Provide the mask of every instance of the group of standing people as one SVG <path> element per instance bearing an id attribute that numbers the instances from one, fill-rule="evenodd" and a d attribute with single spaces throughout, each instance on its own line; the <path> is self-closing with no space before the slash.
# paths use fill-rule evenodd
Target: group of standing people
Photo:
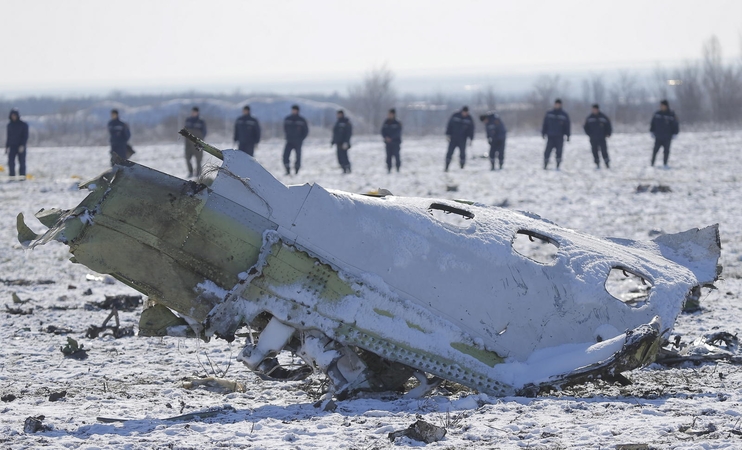
<path id="1" fill-rule="evenodd" d="M 560 168 L 562 162 L 565 138 L 568 143 L 571 135 L 571 125 L 569 116 L 562 108 L 562 101 L 556 98 L 553 108 L 545 114 L 541 131 L 542 137 L 547 140 L 544 155 L 543 168 L 548 169 L 552 153 L 555 153 L 556 169 Z M 467 106 L 450 116 L 445 132 L 448 143 L 444 171 L 448 170 L 458 147 L 460 168 L 465 168 L 467 141 L 472 142 L 476 126 Z M 301 167 L 302 146 L 309 133 L 308 121 L 300 114 L 300 106 L 292 105 L 290 114 L 284 119 L 285 144 L 283 154 L 283 163 L 287 175 L 291 174 L 291 157 L 294 153 L 293 173 L 297 175 Z M 28 124 L 21 120 L 19 110 L 12 109 L 9 115 L 5 152 L 8 157 L 9 176 L 16 177 L 16 159 L 20 177 L 26 177 L 26 159 L 29 130 Z M 598 104 L 593 104 L 582 128 L 589 139 L 595 166 L 599 169 L 602 161 L 606 168 L 611 168 L 607 142 L 613 131 L 610 119 L 601 111 Z M 650 132 L 655 140 L 650 164 L 654 166 L 660 149 L 663 149 L 663 165 L 668 165 L 672 139 L 679 133 L 679 123 L 667 100 L 662 100 L 658 111 L 653 114 L 650 126 Z M 501 117 L 497 113 L 492 112 L 478 116 L 484 125 L 489 146 L 490 170 L 503 169 L 507 131 Z M 386 150 L 386 166 L 389 173 L 395 168 L 399 173 L 401 164 L 402 123 L 396 118 L 396 109 L 390 109 L 380 131 Z M 252 116 L 250 106 L 246 105 L 234 125 L 234 140 L 236 148 L 252 156 L 261 138 L 261 128 L 258 119 Z M 344 174 L 352 173 L 349 155 L 353 126 L 343 110 L 337 110 L 330 146 L 336 147 L 337 160 Z M 129 144 L 131 133 L 128 125 L 120 120 L 118 111 L 113 109 L 107 126 L 110 140 L 112 165 L 130 158 L 134 151 Z M 185 157 L 189 177 L 201 175 L 202 151 L 186 140 Z M 193 107 L 184 127 L 196 137 L 204 139 L 208 133 L 205 121 L 199 117 L 199 107 Z"/>
<path id="2" fill-rule="evenodd" d="M 562 103 L 560 99 L 555 99 L 554 108 L 547 113 L 544 119 L 542 129 L 542 136 L 547 139 L 547 143 L 544 155 L 544 169 L 548 168 L 550 157 L 552 150 L 556 150 L 556 167 L 559 168 L 562 161 L 564 138 L 569 142 L 570 136 L 570 122 L 568 114 L 562 110 Z M 669 159 L 671 141 L 679 132 L 679 122 L 674 112 L 670 110 L 668 100 L 661 100 L 659 110 L 654 113 L 650 125 L 650 133 L 655 140 L 651 160 L 651 166 L 654 166 L 659 149 L 663 147 L 663 164 L 667 168 Z M 583 128 L 589 138 L 593 157 L 596 168 L 600 169 L 600 161 L 601 157 L 606 168 L 610 168 L 610 159 L 607 146 L 607 140 L 612 134 L 612 125 L 608 117 L 601 112 L 598 104 L 592 104 L 591 113 L 586 119 Z"/>
<path id="3" fill-rule="evenodd" d="M 287 175 L 291 175 L 291 157 L 294 153 L 294 174 L 298 174 L 301 166 L 302 145 L 309 133 L 308 121 L 301 115 L 299 105 L 293 105 L 290 113 L 284 120 L 285 145 L 283 155 L 283 164 Z M 351 174 L 351 165 L 349 153 L 353 131 L 352 124 L 343 110 L 337 110 L 336 115 L 336 121 L 333 128 L 330 146 L 336 148 L 337 160 L 344 174 Z M 251 115 L 250 106 L 244 106 L 242 115 L 235 121 L 234 136 L 235 147 L 253 157 L 255 148 L 260 140 L 261 131 L 259 121 Z M 386 160 L 388 172 L 392 171 L 393 164 L 399 172 L 401 165 L 400 152 L 402 129 L 402 125 L 396 118 L 396 109 L 390 109 L 381 129 L 381 134 L 386 146 Z"/>

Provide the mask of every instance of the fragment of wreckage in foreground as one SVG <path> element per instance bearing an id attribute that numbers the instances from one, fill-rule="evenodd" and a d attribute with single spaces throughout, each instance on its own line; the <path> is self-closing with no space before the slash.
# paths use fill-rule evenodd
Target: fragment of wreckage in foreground
<path id="1" fill-rule="evenodd" d="M 73 261 L 114 277 L 148 296 L 153 305 L 142 313 L 139 334 L 233 338 L 248 336 L 238 359 L 263 376 L 280 379 L 299 379 L 318 369 L 329 377 L 334 395 L 343 396 L 356 391 L 401 389 L 413 375 L 420 382 L 412 394 L 423 394 L 444 378 L 496 396 L 531 392 L 599 378 L 620 379 L 620 372 L 649 364 L 671 329 L 686 300 L 697 298 L 701 286 L 715 281 L 720 248 L 717 225 L 643 242 L 595 237 L 557 226 L 534 215 L 464 202 L 388 196 L 374 197 L 324 189 L 317 184 L 286 186 L 274 178 L 255 159 L 237 150 L 220 151 L 198 140 L 200 147 L 223 160 L 212 186 L 186 181 L 126 160 L 83 186 L 91 192 L 78 207 L 68 211 L 42 210 L 36 215 L 50 230 L 36 236 L 18 216 L 19 240 L 32 247 L 55 239 L 69 245 Z M 625 302 L 606 291 L 608 275 L 618 270 L 632 274 L 648 285 L 643 295 Z M 546 265 L 519 254 L 512 245 L 517 236 L 541 240 L 557 247 L 555 259 Z M 293 351 L 308 364 L 298 368 L 281 366 L 276 356 L 283 350 Z M 466 218 L 457 224 L 441 221 L 434 214 L 442 211 Z"/>

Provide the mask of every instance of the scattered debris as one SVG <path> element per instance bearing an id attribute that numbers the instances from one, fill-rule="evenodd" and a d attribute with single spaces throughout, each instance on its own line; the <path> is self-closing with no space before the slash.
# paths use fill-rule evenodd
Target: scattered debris
<path id="1" fill-rule="evenodd" d="M 55 284 L 55 281 L 51 280 L 43 280 L 45 279 L 35 281 L 31 280 L 23 279 L 0 279 L 0 283 L 2 283 L 8 286 L 23 286 L 38 285 L 42 285 Z"/>
<path id="2" fill-rule="evenodd" d="M 446 191 L 449 192 L 458 192 L 458 185 L 446 185 Z"/>
<path id="3" fill-rule="evenodd" d="M 59 335 L 72 333 L 73 331 L 72 329 L 63 327 L 58 327 L 54 325 L 49 325 L 45 328 L 42 328 L 41 331 L 44 332 Z"/>
<path id="4" fill-rule="evenodd" d="M 115 284 L 115 279 L 109 275 L 102 276 L 90 274 L 87 274 L 85 278 L 87 281 L 91 281 L 102 282 L 105 284 Z"/>
<path id="5" fill-rule="evenodd" d="M 28 303 L 31 299 L 22 300 L 17 294 L 18 293 L 14 292 L 12 294 L 12 300 L 14 304 L 23 304 Z"/>
<path id="6" fill-rule="evenodd" d="M 650 448 L 648 444 L 620 444 L 616 445 L 616 450 L 649 450 Z"/>
<path id="7" fill-rule="evenodd" d="M 82 295 L 85 296 L 89 296 L 93 294 L 93 293 L 92 289 L 89 288 L 85 290 Z"/>
<path id="8" fill-rule="evenodd" d="M 143 304 L 142 295 L 128 295 L 120 294 L 122 295 L 109 296 L 105 296 L 105 300 L 100 302 L 88 302 L 86 305 L 86 309 L 115 309 L 121 311 L 130 312 L 135 310 L 135 309 Z"/>
<path id="9" fill-rule="evenodd" d="M 55 402 L 62 399 L 66 397 L 67 393 L 66 389 L 65 391 L 55 392 L 50 394 L 48 401 L 53 402 Z"/>
<path id="10" fill-rule="evenodd" d="M 200 388 L 212 392 L 224 394 L 239 392 L 245 392 L 245 386 L 237 381 L 214 377 L 198 378 L 193 377 L 185 379 L 182 387 L 189 390 Z"/>
<path id="11" fill-rule="evenodd" d="M 335 401 L 331 398 L 327 398 L 324 400 L 320 400 L 314 403 L 313 406 L 322 410 L 326 412 L 333 412 L 337 409 L 337 405 Z"/>
<path id="12" fill-rule="evenodd" d="M 68 290 L 72 290 L 77 289 L 77 286 L 73 285 L 69 284 L 71 285 L 68 285 Z"/>
<path id="13" fill-rule="evenodd" d="M 636 193 L 644 193 L 649 192 L 653 194 L 658 193 L 672 193 L 670 186 L 659 184 L 660 185 L 639 184 L 636 189 Z"/>
<path id="14" fill-rule="evenodd" d="M 29 315 L 33 314 L 33 308 L 25 309 L 23 309 L 19 307 L 15 308 L 11 307 L 7 304 L 5 305 L 6 309 L 6 312 L 10 314 L 17 315 Z"/>
<path id="15" fill-rule="evenodd" d="M 0 399 L 4 402 L 11 402 L 17 399 L 17 398 L 18 397 L 13 394 L 7 394 L 0 397 Z"/>
<path id="16" fill-rule="evenodd" d="M 84 349 L 84 344 L 80 344 L 74 339 L 70 337 L 67 337 L 67 343 L 64 347 L 60 347 L 61 352 L 63 353 L 65 357 L 81 360 L 85 360 L 88 356 L 88 349 Z"/>
<path id="17" fill-rule="evenodd" d="M 221 408 L 211 409 L 201 412 L 190 413 L 177 416 L 164 418 L 158 420 L 169 421 L 190 421 L 216 417 L 216 416 L 227 413 L 232 413 L 236 411 L 233 407 L 228 405 Z M 104 423 L 126 422 L 132 420 L 142 420 L 140 419 L 112 418 L 101 417 L 97 417 L 97 421 Z"/>
<path id="18" fill-rule="evenodd" d="M 671 346 L 662 348 L 658 353 L 656 359 L 657 363 L 668 366 L 681 364 L 687 362 L 691 362 L 698 364 L 723 360 L 738 364 L 742 363 L 742 354 L 740 354 L 739 340 L 736 334 L 734 335 L 728 332 L 716 332 L 708 334 L 696 339 L 689 344 L 685 344 L 681 343 L 680 336 L 676 336 L 675 340 Z"/>
<path id="19" fill-rule="evenodd" d="M 44 414 L 37 416 L 31 416 L 26 418 L 24 422 L 24 426 L 23 431 L 26 433 L 34 433 L 42 431 L 47 431 L 51 430 L 51 427 L 42 423 L 45 418 Z"/>
<path id="20" fill-rule="evenodd" d="M 397 438 L 405 436 L 417 441 L 423 442 L 427 444 L 437 442 L 444 438 L 447 432 L 445 428 L 434 425 L 422 420 L 418 420 L 406 429 L 392 432 L 387 435 L 392 442 Z"/>
<path id="21" fill-rule="evenodd" d="M 133 326 L 121 327 L 117 308 L 114 307 L 106 318 L 101 326 L 91 325 L 86 332 L 86 337 L 90 339 L 98 338 L 101 335 L 109 334 L 105 331 L 110 331 L 112 336 L 117 339 L 134 335 L 134 331 Z M 107 324 L 111 318 L 115 318 L 115 325 L 111 326 Z M 141 296 L 139 296 L 139 300 L 141 301 Z"/>
<path id="22" fill-rule="evenodd" d="M 508 199 L 507 198 L 505 199 L 499 203 L 495 204 L 494 206 L 502 208 L 508 208 L 510 205 L 510 203 Z"/>

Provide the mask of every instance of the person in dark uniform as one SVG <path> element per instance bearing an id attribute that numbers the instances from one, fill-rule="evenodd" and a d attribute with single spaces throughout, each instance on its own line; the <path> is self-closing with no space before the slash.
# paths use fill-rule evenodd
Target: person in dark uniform
<path id="1" fill-rule="evenodd" d="M 593 157 L 597 168 L 600 169 L 600 158 L 601 154 L 606 168 L 610 168 L 610 160 L 608 152 L 606 139 L 610 137 L 612 133 L 612 126 L 610 121 L 606 115 L 601 112 L 598 104 L 593 103 L 591 113 L 586 119 L 584 126 L 585 133 L 589 136 Z"/>
<path id="2" fill-rule="evenodd" d="M 286 170 L 286 174 L 290 176 L 290 159 L 291 151 L 294 150 L 296 154 L 294 169 L 297 175 L 301 165 L 301 152 L 302 144 L 308 133 L 308 125 L 305 119 L 299 115 L 300 107 L 294 104 L 291 108 L 291 114 L 284 119 L 284 128 L 286 140 L 283 156 L 283 163 Z"/>
<path id="3" fill-rule="evenodd" d="M 22 178 L 26 176 L 26 156 L 27 144 L 29 133 L 29 129 L 28 124 L 20 119 L 20 112 L 16 109 L 12 109 L 9 114 L 9 121 L 7 125 L 5 152 L 8 157 L 9 176 L 15 177 L 15 161 L 18 160 L 19 166 L 19 174 Z"/>
<path id="4" fill-rule="evenodd" d="M 402 128 L 402 124 L 396 118 L 396 110 L 392 108 L 389 110 L 387 118 L 383 124 L 381 130 L 381 134 L 384 140 L 386 148 L 386 162 L 388 173 L 391 173 L 392 167 L 392 159 L 395 159 L 396 171 L 400 172 L 401 162 L 400 155 Z"/>
<path id="5" fill-rule="evenodd" d="M 242 114 L 235 122 L 233 139 L 237 144 L 238 149 L 254 157 L 254 150 L 260 140 L 261 132 L 259 121 L 251 115 L 250 107 L 247 105 L 243 107 Z"/>
<path id="6" fill-rule="evenodd" d="M 546 113 L 542 127 L 542 138 L 548 138 L 544 155 L 544 169 L 547 169 L 552 151 L 556 149 L 556 166 L 558 171 L 562 161 L 564 138 L 569 142 L 571 132 L 571 126 L 569 116 L 562 110 L 562 101 L 559 99 L 555 99 L 554 108 Z"/>
<path id="7" fill-rule="evenodd" d="M 195 176 L 197 177 L 201 175 L 201 163 L 203 155 L 202 150 L 198 149 L 192 141 L 186 138 L 185 143 L 185 157 L 187 165 L 189 178 L 194 176 L 194 169 L 191 163 L 191 159 L 195 158 L 196 165 L 195 170 Z M 199 108 L 194 106 L 191 111 L 191 115 L 186 120 L 184 128 L 197 138 L 204 139 L 207 133 L 206 122 L 199 117 Z"/>
<path id="8" fill-rule="evenodd" d="M 351 173 L 351 166 L 348 155 L 348 151 L 351 147 L 350 140 L 352 133 L 352 125 L 347 117 L 345 117 L 343 110 L 338 110 L 336 115 L 337 119 L 336 123 L 333 129 L 333 134 L 331 146 L 336 145 L 337 147 L 337 157 L 344 174 Z"/>
<path id="9" fill-rule="evenodd" d="M 496 166 L 495 161 L 497 160 L 499 164 L 499 169 L 502 170 L 504 161 L 504 155 L 506 135 L 506 129 L 499 115 L 495 113 L 480 115 L 480 119 L 485 125 L 488 141 L 490 145 L 489 157 L 491 164 L 491 170 L 494 171 Z"/>
<path id="10" fill-rule="evenodd" d="M 467 106 L 464 106 L 460 111 L 453 114 L 450 119 L 447 126 L 446 134 L 449 144 L 446 156 L 445 167 L 445 171 L 447 172 L 455 150 L 458 146 L 459 150 L 460 167 L 463 169 L 466 161 L 466 144 L 467 138 L 473 141 L 474 133 L 474 122 L 471 117 Z"/>
<path id="11" fill-rule="evenodd" d="M 114 109 L 111 112 L 111 119 L 107 125 L 110 137 L 111 153 L 111 165 L 115 165 L 117 159 L 123 160 L 127 160 L 127 144 L 131 136 L 130 130 L 128 125 L 119 119 L 118 110 Z"/>
<path id="12" fill-rule="evenodd" d="M 670 151 L 671 141 L 679 132 L 679 123 L 674 112 L 669 109 L 669 104 L 667 100 L 660 101 L 660 110 L 655 112 L 651 121 L 650 131 L 655 140 L 651 161 L 651 165 L 654 166 L 656 158 L 660 148 L 663 147 L 663 162 L 665 167 L 668 167 L 668 163 Z"/>

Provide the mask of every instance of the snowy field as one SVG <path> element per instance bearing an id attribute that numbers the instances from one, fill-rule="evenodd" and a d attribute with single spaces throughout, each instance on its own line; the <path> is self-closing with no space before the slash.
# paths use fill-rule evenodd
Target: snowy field
<path id="1" fill-rule="evenodd" d="M 390 443 L 387 433 L 405 428 L 420 418 L 447 428 L 446 438 L 425 447 L 437 449 L 484 448 L 619 448 L 625 444 L 647 444 L 632 448 L 742 448 L 742 367 L 723 363 L 669 369 L 656 365 L 626 374 L 634 383 L 628 386 L 594 384 L 539 398 L 495 398 L 445 385 L 428 398 L 412 400 L 393 394 L 369 395 L 338 402 L 334 412 L 314 408 L 320 377 L 286 383 L 262 381 L 234 360 L 241 346 L 216 339 L 210 343 L 174 338 L 104 337 L 85 339 L 86 328 L 102 324 L 109 311 L 86 309 L 86 303 L 102 301 L 106 295 L 135 293 L 121 284 L 85 279 L 91 272 L 83 266 L 69 263 L 67 247 L 55 242 L 27 252 L 16 241 L 15 215 L 22 211 L 36 232 L 44 228 L 32 217 L 41 207 L 73 208 L 87 193 L 76 189 L 77 182 L 97 175 L 108 166 L 108 150 L 101 147 L 79 148 L 30 148 L 28 160 L 32 180 L 8 183 L 5 171 L 0 174 L 0 297 L 9 308 L 34 309 L 31 315 L 3 313 L 0 333 L 0 448 L 137 448 L 376 449 L 425 445 L 405 438 Z M 514 137 L 507 141 L 505 170 L 490 172 L 484 142 L 478 135 L 465 169 L 442 173 L 446 141 L 437 137 L 404 140 L 402 173 L 386 174 L 383 145 L 375 138 L 355 138 L 350 154 L 354 173 L 344 176 L 327 141 L 311 140 L 305 144 L 303 168 L 298 176 L 285 176 L 281 162 L 282 142 L 269 140 L 256 150 L 257 159 L 286 184 L 317 182 L 325 187 L 363 193 L 383 186 L 396 195 L 471 199 L 482 203 L 532 211 L 563 226 L 599 235 L 648 240 L 653 229 L 672 233 L 719 222 L 722 241 L 723 280 L 702 298 L 702 311 L 680 316 L 675 331 L 685 343 L 712 330 L 738 333 L 742 327 L 742 132 L 683 133 L 674 141 L 669 170 L 648 167 L 652 143 L 648 134 L 618 134 L 609 140 L 613 169 L 595 170 L 586 137 L 579 136 L 566 145 L 562 171 L 541 170 L 543 142 L 539 137 Z M 136 146 L 135 161 L 180 177 L 186 174 L 181 140 L 170 145 Z M 243 383 L 247 391 L 223 394 L 202 388 L 185 389 L 184 379 L 225 373 L 226 378 Z M 89 349 L 87 360 L 65 359 L 60 350 L 69 335 Z M 24 434 L 25 418 L 42 415 L 49 430 Z M 670 193 L 636 193 L 638 185 L 669 185 Z M 136 325 L 142 307 L 120 314 L 122 325 Z M 165 420 L 176 416 L 215 410 L 218 415 L 187 420 Z M 72 330 L 68 335 L 49 332 L 49 326 Z M 65 397 L 52 403 L 50 394 L 66 391 Z M 29 303 L 13 304 L 13 292 Z M 101 422 L 100 417 L 129 420 Z"/>

